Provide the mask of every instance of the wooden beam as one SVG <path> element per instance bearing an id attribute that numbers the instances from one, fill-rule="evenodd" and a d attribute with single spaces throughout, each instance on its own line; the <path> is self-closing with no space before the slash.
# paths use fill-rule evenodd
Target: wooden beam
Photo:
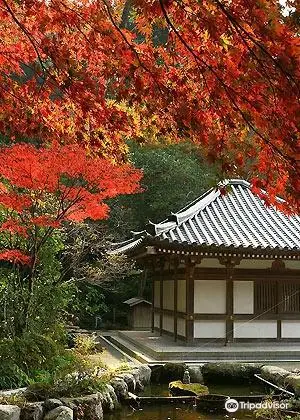
<path id="1" fill-rule="evenodd" d="M 187 258 L 186 261 L 186 318 L 186 342 L 192 342 L 194 338 L 194 276 L 195 262 L 191 258 Z"/>

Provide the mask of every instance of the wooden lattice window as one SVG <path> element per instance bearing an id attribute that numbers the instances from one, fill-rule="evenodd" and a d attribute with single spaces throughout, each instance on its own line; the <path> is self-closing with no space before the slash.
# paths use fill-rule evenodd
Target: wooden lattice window
<path id="1" fill-rule="evenodd" d="M 279 284 L 280 290 L 280 312 L 285 313 L 295 313 L 300 312 L 300 284 L 299 282 L 291 281 L 284 281 Z"/>
<path id="2" fill-rule="evenodd" d="M 264 280 L 260 281 L 255 281 L 255 313 L 277 313 L 277 305 L 278 301 L 277 300 L 278 292 L 277 285 L 276 281 Z"/>

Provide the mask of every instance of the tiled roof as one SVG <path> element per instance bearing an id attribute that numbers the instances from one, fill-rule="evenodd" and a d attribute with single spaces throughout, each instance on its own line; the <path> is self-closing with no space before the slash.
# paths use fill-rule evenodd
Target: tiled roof
<path id="1" fill-rule="evenodd" d="M 300 251 L 300 219 L 299 215 L 288 216 L 271 206 L 266 208 L 262 199 L 252 193 L 249 183 L 243 180 L 235 179 L 226 182 L 232 187 L 229 193 L 222 195 L 220 189 L 212 189 L 177 213 L 172 213 L 167 220 L 157 224 L 150 223 L 143 232 L 138 233 L 130 240 L 116 246 L 114 252 L 128 252 L 140 246 L 151 239 L 151 243 L 163 241 L 170 244 L 179 244 L 189 246 L 209 247 L 210 246 L 226 248 L 228 247 L 253 249 L 272 250 Z"/>
<path id="2" fill-rule="evenodd" d="M 124 304 L 128 304 L 130 307 L 135 306 L 141 303 L 143 303 L 151 305 L 151 302 L 148 301 L 143 298 L 135 297 L 133 298 L 131 298 L 123 302 Z"/>

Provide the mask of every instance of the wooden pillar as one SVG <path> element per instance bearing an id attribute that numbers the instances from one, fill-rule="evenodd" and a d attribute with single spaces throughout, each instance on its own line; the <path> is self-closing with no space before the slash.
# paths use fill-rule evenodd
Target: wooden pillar
<path id="1" fill-rule="evenodd" d="M 193 342 L 194 336 L 194 273 L 195 263 L 189 257 L 186 261 L 186 266 L 185 270 L 186 274 L 186 327 L 186 342 Z"/>
<path id="2" fill-rule="evenodd" d="M 233 285 L 234 267 L 240 263 L 241 259 L 240 257 L 220 257 L 218 261 L 226 267 L 226 333 L 225 344 L 234 342 L 234 318 L 233 297 Z"/>
<path id="3" fill-rule="evenodd" d="M 233 335 L 234 324 L 233 319 L 234 321 L 233 306 L 233 282 L 232 275 L 233 269 L 231 266 L 227 266 L 226 269 L 226 316 L 227 314 L 226 321 L 226 344 L 228 343 L 232 343 L 234 340 L 234 333 Z"/>
<path id="4" fill-rule="evenodd" d="M 174 261 L 174 270 L 173 274 L 174 284 L 174 340 L 176 343 L 178 333 L 177 329 L 178 309 L 178 269 L 179 261 L 180 260 L 176 259 Z"/>
<path id="5" fill-rule="evenodd" d="M 154 332 L 154 313 L 155 291 L 155 276 L 153 274 L 153 270 L 152 273 L 151 283 L 152 287 L 152 302 L 151 311 L 152 309 L 151 316 L 151 330 L 153 334 Z"/>
<path id="6" fill-rule="evenodd" d="M 282 303 L 283 299 L 281 291 L 282 290 L 281 287 L 279 280 L 277 280 L 276 283 L 276 288 L 277 294 L 276 292 L 277 298 L 276 315 L 278 316 L 281 312 L 282 314 L 282 306 L 281 301 Z M 280 340 L 282 337 L 282 320 L 278 318 L 277 321 L 277 340 Z"/>
<path id="7" fill-rule="evenodd" d="M 164 264 L 164 260 L 162 257 L 159 262 L 159 272 L 160 290 L 160 335 L 162 335 L 163 329 L 163 278 Z"/>

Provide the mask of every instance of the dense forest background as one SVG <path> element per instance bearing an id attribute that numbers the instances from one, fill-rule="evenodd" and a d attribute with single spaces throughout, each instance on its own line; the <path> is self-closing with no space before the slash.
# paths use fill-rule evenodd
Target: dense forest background
<path id="1" fill-rule="evenodd" d="M 141 272 L 129 261 L 124 262 L 123 258 L 108 261 L 105 253 L 110 243 L 122 241 L 130 237 L 132 231 L 138 232 L 143 230 L 149 221 L 157 223 L 165 219 L 171 212 L 175 212 L 202 194 L 216 183 L 216 167 L 204 162 L 196 149 L 190 144 L 141 146 L 135 143 L 129 143 L 130 151 L 129 158 L 135 167 L 142 169 L 144 175 L 141 183 L 142 192 L 133 195 L 121 196 L 111 200 L 109 204 L 111 209 L 109 220 L 90 224 L 81 228 L 87 249 L 84 256 L 86 267 L 83 262 L 85 273 L 90 272 L 92 264 L 97 267 L 92 279 L 73 272 L 76 288 L 68 309 L 79 321 L 80 325 L 91 327 L 95 325 L 96 316 L 100 316 L 105 327 L 126 327 L 126 307 L 123 303 L 126 299 L 141 295 L 146 298 L 150 299 L 151 293 L 149 284 L 142 285 L 141 278 Z M 72 261 L 72 267 L 77 265 Z M 99 263 L 102 268 L 99 273 Z M 76 235 L 78 240 L 78 231 Z"/>

